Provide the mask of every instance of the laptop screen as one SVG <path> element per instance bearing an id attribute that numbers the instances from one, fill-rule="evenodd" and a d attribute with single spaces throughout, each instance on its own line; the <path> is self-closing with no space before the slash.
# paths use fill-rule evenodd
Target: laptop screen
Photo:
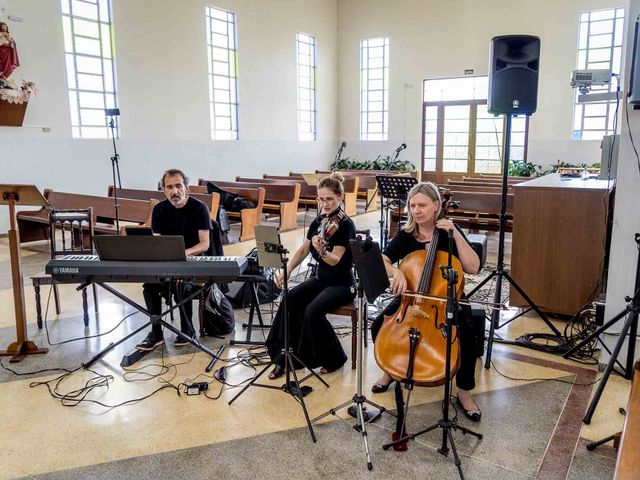
<path id="1" fill-rule="evenodd" d="M 182 261 L 186 260 L 184 241 L 183 236 L 148 236 L 144 235 L 126 236 L 105 235 L 94 237 L 94 243 L 98 254 L 101 260 L 110 261 Z"/>

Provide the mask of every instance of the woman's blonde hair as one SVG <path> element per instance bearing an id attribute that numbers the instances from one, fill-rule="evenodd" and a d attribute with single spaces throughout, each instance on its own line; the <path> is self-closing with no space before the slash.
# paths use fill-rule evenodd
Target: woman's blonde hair
<path id="1" fill-rule="evenodd" d="M 407 196 L 407 203 L 405 208 L 407 212 L 408 220 L 406 224 L 403 228 L 404 231 L 412 235 L 416 232 L 418 227 L 410 208 L 410 204 L 411 198 L 417 194 L 421 193 L 425 195 L 430 199 L 435 202 L 437 201 L 439 206 L 436 215 L 436 220 L 439 216 L 442 208 L 442 202 L 438 187 L 433 182 L 420 182 L 412 187 Z"/>
<path id="2" fill-rule="evenodd" d="M 343 187 L 344 178 L 342 174 L 336 171 L 334 171 L 327 177 L 322 178 L 317 185 L 317 189 L 326 188 L 330 190 L 337 196 L 344 194 L 344 185 Z"/>

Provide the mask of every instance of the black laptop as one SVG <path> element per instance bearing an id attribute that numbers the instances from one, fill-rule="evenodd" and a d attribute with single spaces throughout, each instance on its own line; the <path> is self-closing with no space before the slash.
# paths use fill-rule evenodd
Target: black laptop
<path id="1" fill-rule="evenodd" d="M 186 259 L 184 240 L 183 236 L 150 236 L 144 235 L 128 236 L 103 235 L 94 237 L 94 243 L 97 253 L 101 260 L 108 261 L 185 261 Z"/>

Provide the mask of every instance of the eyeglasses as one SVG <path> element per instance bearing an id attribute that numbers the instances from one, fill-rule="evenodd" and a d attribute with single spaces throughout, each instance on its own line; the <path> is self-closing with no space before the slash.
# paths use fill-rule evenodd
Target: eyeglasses
<path id="1" fill-rule="evenodd" d="M 317 202 L 320 203 L 327 203 L 334 202 L 338 200 L 337 197 L 326 197 L 328 198 L 317 197 Z"/>

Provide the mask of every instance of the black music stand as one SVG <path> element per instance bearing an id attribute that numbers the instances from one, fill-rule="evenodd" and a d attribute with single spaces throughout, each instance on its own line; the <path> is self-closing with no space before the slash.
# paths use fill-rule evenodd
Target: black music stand
<path id="1" fill-rule="evenodd" d="M 464 475 L 452 433 L 452 429 L 482 439 L 483 435 L 457 424 L 457 417 L 450 419 L 449 415 L 451 382 L 452 378 L 451 371 L 452 327 L 453 323 L 459 324 L 457 320 L 458 312 L 460 308 L 454 287 L 459 282 L 458 273 L 452 266 L 452 253 L 454 241 L 453 236 L 453 230 L 448 230 L 448 262 L 446 266 L 439 265 L 443 278 L 447 279 L 447 289 L 446 324 L 440 325 L 440 329 L 445 328 L 446 338 L 445 374 L 443 408 L 443 418 L 436 423 L 414 434 L 409 435 L 405 433 L 404 425 L 405 413 L 399 433 L 400 438 L 382 446 L 385 451 L 393 446 L 406 443 L 407 440 L 412 440 L 421 435 L 436 429 L 442 429 L 442 443 L 437 452 L 444 456 L 448 456 L 450 444 L 454 458 L 454 462 L 458 470 L 460 478 L 464 480 Z M 411 327 L 408 340 L 412 345 L 406 378 L 402 380 L 408 390 L 410 395 L 413 388 L 414 341 L 419 340 L 420 332 Z M 407 412 L 410 398 L 408 395 L 407 406 Z"/>
<path id="2" fill-rule="evenodd" d="M 313 419 L 314 423 L 330 415 L 338 417 L 336 412 L 355 402 L 357 423 L 353 428 L 362 435 L 367 463 L 367 468 L 372 471 L 373 467 L 370 455 L 366 424 L 376 420 L 387 409 L 367 399 L 363 392 L 363 359 L 364 325 L 366 315 L 365 298 L 372 303 L 388 288 L 389 282 L 378 244 L 372 241 L 369 236 L 364 243 L 359 235 L 356 240 L 350 240 L 350 246 L 357 275 L 358 311 L 357 358 L 356 368 L 357 390 L 353 397 Z M 366 411 L 364 403 L 371 405 L 380 411 L 375 414 Z M 365 413 L 370 414 L 368 419 L 365 418 Z M 394 416 L 393 412 L 387 412 Z"/>
<path id="3" fill-rule="evenodd" d="M 289 344 L 289 318 L 287 306 L 288 290 L 288 257 L 288 251 L 281 245 L 278 227 L 265 225 L 256 225 L 255 231 L 259 265 L 263 267 L 282 268 L 284 281 L 282 302 L 284 317 L 284 328 L 285 344 L 280 353 L 274 358 L 236 395 L 228 402 L 229 406 L 251 386 L 270 389 L 280 390 L 290 395 L 301 405 L 313 443 L 317 441 L 304 399 L 305 395 L 311 392 L 312 387 L 300 385 L 305 381 L 313 376 L 327 387 L 330 387 L 317 373 L 307 367 L 294 353 Z M 278 362 L 284 357 L 285 382 L 281 387 L 258 383 L 259 378 L 270 368 Z M 294 359 L 299 365 L 310 370 L 309 374 L 299 379 L 295 369 Z"/>
<path id="4" fill-rule="evenodd" d="M 389 224 L 390 200 L 397 200 L 399 204 L 397 209 L 400 210 L 406 205 L 407 196 L 412 187 L 418 183 L 417 179 L 412 176 L 398 176 L 376 175 L 376 179 L 381 198 L 380 219 L 380 244 L 381 248 L 385 247 L 388 243 L 389 235 L 388 222 Z"/>

